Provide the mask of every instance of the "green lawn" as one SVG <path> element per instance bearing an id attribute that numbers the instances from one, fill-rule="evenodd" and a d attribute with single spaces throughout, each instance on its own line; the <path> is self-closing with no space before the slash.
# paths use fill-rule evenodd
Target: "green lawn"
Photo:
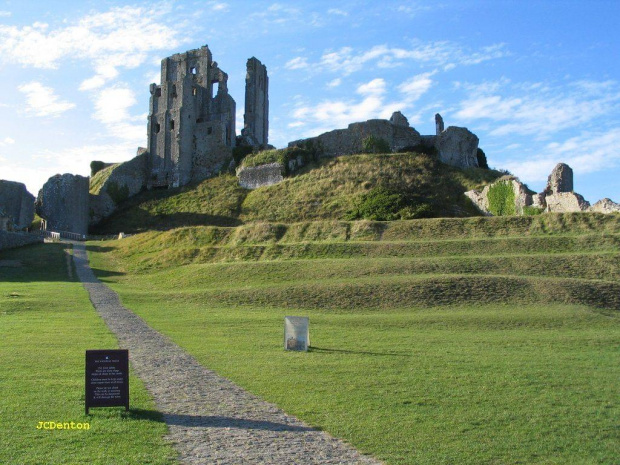
<path id="1" fill-rule="evenodd" d="M 553 284 L 559 293 L 572 283 L 582 292 L 599 287 L 617 291 L 618 250 L 615 241 L 601 243 L 593 254 L 587 234 L 554 238 L 553 247 L 547 247 L 549 237 L 541 233 L 539 246 L 518 253 L 522 238 L 507 238 L 503 252 L 483 246 L 488 239 L 472 239 L 461 258 L 433 257 L 436 244 L 423 256 L 397 257 L 346 253 L 358 245 L 341 241 L 339 259 L 327 258 L 319 253 L 305 259 L 218 263 L 185 262 L 180 250 L 205 248 L 204 236 L 195 228 L 189 235 L 180 230 L 168 233 L 177 240 L 168 244 L 159 236 L 147 235 L 105 243 L 90 243 L 91 259 L 105 281 L 121 295 L 123 302 L 159 331 L 164 332 L 206 366 L 317 427 L 321 428 L 390 464 L 487 463 L 616 463 L 620 453 L 620 388 L 620 321 L 613 307 L 603 309 L 561 302 L 566 296 L 542 291 Z M 283 351 L 282 331 L 284 315 L 310 316 L 311 352 L 293 353 Z M 414 291 L 451 294 L 458 288 L 467 304 L 427 306 Z M 486 288 L 496 277 L 483 275 L 489 265 L 492 272 L 501 271 L 509 289 L 522 281 L 529 285 L 509 295 L 495 294 L 497 289 Z M 528 304 L 527 292 L 535 292 L 548 298 Z M 324 251 L 330 241 L 301 243 Z M 230 241 L 223 247 L 232 251 L 245 246 Z M 159 255 L 155 271 L 143 264 Z M 413 227 L 414 223 L 390 224 L 390 229 Z M 387 246 L 379 241 L 369 241 L 369 247 Z"/>
<path id="2" fill-rule="evenodd" d="M 91 409 L 91 415 L 86 416 L 84 410 L 84 358 L 86 349 L 118 348 L 117 341 L 94 310 L 82 285 L 69 275 L 63 246 L 58 244 L 42 244 L 0 253 L 0 417 L 3 423 L 0 438 L 0 464 L 22 464 L 164 464 L 175 463 L 176 452 L 162 439 L 167 429 L 143 385 L 137 377 L 130 375 L 130 393 L 131 409 L 128 414 L 121 408 Z M 39 422 L 61 422 L 90 423 L 90 430 L 52 430 L 36 429 Z M 6 260 L 19 261 L 20 267 L 1 266 Z"/>

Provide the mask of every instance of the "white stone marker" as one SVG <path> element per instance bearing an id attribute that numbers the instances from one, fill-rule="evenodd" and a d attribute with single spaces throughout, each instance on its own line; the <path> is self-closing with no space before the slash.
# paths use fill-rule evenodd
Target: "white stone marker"
<path id="1" fill-rule="evenodd" d="M 307 351 L 310 343 L 309 336 L 309 318 L 305 317 L 285 316 L 284 333 L 284 344 L 285 350 Z"/>

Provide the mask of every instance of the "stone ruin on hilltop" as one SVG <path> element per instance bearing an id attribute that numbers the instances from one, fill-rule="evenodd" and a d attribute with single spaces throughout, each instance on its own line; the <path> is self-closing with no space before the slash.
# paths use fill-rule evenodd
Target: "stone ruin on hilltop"
<path id="1" fill-rule="evenodd" d="M 163 58 L 161 64 L 161 85 L 151 84 L 147 129 L 147 148 L 138 148 L 137 156 L 130 161 L 105 167 L 91 181 L 81 176 L 67 174 L 51 177 L 40 191 L 36 202 L 37 213 L 47 221 L 47 227 L 85 235 L 89 225 L 94 225 L 112 214 L 121 203 L 145 189 L 178 187 L 205 179 L 235 167 L 233 148 L 243 145 L 253 151 L 268 148 L 269 117 L 268 78 L 266 67 L 256 58 L 249 58 L 246 64 L 244 127 L 238 137 L 235 128 L 236 102 L 228 93 L 228 76 L 213 59 L 208 46 Z M 438 113 L 435 117 L 436 130 L 434 135 L 420 135 L 401 112 L 394 112 L 389 120 L 377 119 L 350 124 L 347 128 L 334 130 L 315 137 L 289 142 L 289 147 L 312 147 L 315 157 L 329 157 L 360 153 L 369 137 L 380 142 L 392 152 L 408 150 L 433 150 L 441 162 L 460 168 L 478 167 L 478 137 L 466 128 L 451 126 L 445 129 L 443 119 Z M 284 167 L 277 163 L 238 169 L 239 182 L 244 187 L 253 188 L 282 182 L 285 171 L 292 172 L 304 164 L 299 157 Z M 565 205 L 576 203 L 579 212 L 585 209 L 577 194 L 564 195 L 567 188 L 561 186 L 555 191 L 534 196 L 517 186 L 515 195 L 524 205 L 543 205 L 549 211 L 559 211 Z M 466 193 L 486 214 L 485 191 Z M 616 211 L 617 205 L 607 199 L 591 208 L 596 211 Z M 4 205 L 0 189 L 0 209 Z M 21 224 L 13 213 L 12 221 Z M 0 228 L 4 212 L 0 211 Z"/>
<path id="2" fill-rule="evenodd" d="M 161 85 L 151 84 L 150 89 L 151 94 L 148 121 L 147 172 L 146 187 L 178 187 L 193 181 L 205 179 L 228 167 L 232 159 L 232 150 L 237 141 L 235 127 L 236 101 L 229 95 L 227 85 L 228 75 L 219 68 L 206 45 L 198 49 L 171 56 L 162 60 L 161 73 Z M 244 126 L 240 143 L 255 146 L 266 146 L 268 142 L 268 79 L 266 67 L 255 57 L 248 59 L 247 66 Z"/>
<path id="3" fill-rule="evenodd" d="M 363 153 L 365 144 L 370 140 L 381 143 L 388 152 L 409 151 L 434 151 L 441 162 L 460 168 L 478 167 L 478 137 L 466 128 L 453 126 L 444 129 L 443 119 L 440 114 L 435 115 L 436 135 L 422 135 L 410 125 L 407 118 L 399 111 L 393 113 L 390 119 L 374 119 L 363 122 L 351 123 L 346 129 L 339 129 L 324 133 L 318 136 L 289 142 L 289 148 L 299 147 L 308 149 L 318 157 L 331 157 Z M 296 160 L 289 161 L 287 168 L 276 163 L 241 168 L 237 170 L 240 186 L 252 189 L 275 184 L 284 180 L 284 172 L 293 172 L 304 164 L 300 156 Z"/>
<path id="4" fill-rule="evenodd" d="M 527 208 L 534 209 L 533 212 L 538 213 L 592 212 L 605 213 L 620 212 L 620 205 L 607 198 L 603 199 L 592 205 L 581 195 L 574 192 L 573 177 L 573 170 L 566 163 L 558 163 L 554 168 L 548 178 L 546 188 L 540 193 L 533 192 L 515 176 L 507 175 L 488 185 L 481 191 L 473 190 L 464 193 L 484 215 L 491 216 L 498 213 L 494 209 L 491 198 L 495 189 L 501 189 L 502 185 L 507 186 L 511 193 L 509 210 L 518 215 L 527 214 Z"/>

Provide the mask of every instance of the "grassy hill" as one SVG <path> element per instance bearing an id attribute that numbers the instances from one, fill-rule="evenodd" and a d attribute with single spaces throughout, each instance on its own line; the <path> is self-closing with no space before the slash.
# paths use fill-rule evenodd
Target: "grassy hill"
<path id="1" fill-rule="evenodd" d="M 365 195 L 377 188 L 397 196 L 400 210 L 395 212 L 397 218 L 413 218 L 420 214 L 437 217 L 472 216 L 480 214 L 463 194 L 466 190 L 479 187 L 500 177 L 500 172 L 476 168 L 461 170 L 445 165 L 428 155 L 412 153 L 397 154 L 349 156 L 322 160 L 317 164 L 311 164 L 279 184 L 250 191 L 239 187 L 235 175 L 223 175 L 177 189 L 145 192 L 131 199 L 114 215 L 93 232 L 103 234 L 125 233 L 194 225 L 234 226 L 254 221 L 291 222 L 347 218 L 364 200 Z M 96 176 L 105 177 L 104 171 Z"/>
<path id="2" fill-rule="evenodd" d="M 91 262 L 101 278 L 120 294 L 124 304 L 212 369 L 315 426 L 344 439 L 389 464 L 482 463 L 613 463 L 620 454 L 618 389 L 620 330 L 620 215 L 574 213 L 519 217 L 427 219 L 389 222 L 325 220 L 297 222 L 259 222 L 230 226 L 193 226 L 163 231 L 153 230 L 118 241 L 90 242 Z M 333 182 L 317 175 L 323 170 L 346 171 L 336 160 L 271 188 L 245 193 L 234 220 L 244 221 L 260 210 L 247 198 L 279 190 L 295 199 L 294 185 L 310 175 L 315 182 Z M 285 315 L 310 316 L 311 352 L 287 353 L 282 348 L 282 320 Z M 173 199 L 181 205 L 208 183 L 196 189 L 138 203 L 131 208 L 172 209 Z M 342 173 L 343 195 L 331 199 L 351 199 L 365 188 L 347 181 Z M 326 214 L 347 209 L 342 205 L 331 210 L 323 204 L 303 211 Z M 289 218 L 290 207 L 276 208 L 276 197 L 270 204 L 279 218 Z M 224 176 L 210 182 L 232 185 Z"/>

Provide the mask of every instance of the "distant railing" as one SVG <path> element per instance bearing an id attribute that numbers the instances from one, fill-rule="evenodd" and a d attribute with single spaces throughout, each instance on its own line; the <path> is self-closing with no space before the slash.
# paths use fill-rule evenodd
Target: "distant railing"
<path id="1" fill-rule="evenodd" d="M 49 238 L 53 240 L 58 240 L 61 238 L 73 240 L 84 241 L 88 238 L 86 235 L 65 231 L 53 231 L 41 230 L 40 235 L 46 238 Z"/>

